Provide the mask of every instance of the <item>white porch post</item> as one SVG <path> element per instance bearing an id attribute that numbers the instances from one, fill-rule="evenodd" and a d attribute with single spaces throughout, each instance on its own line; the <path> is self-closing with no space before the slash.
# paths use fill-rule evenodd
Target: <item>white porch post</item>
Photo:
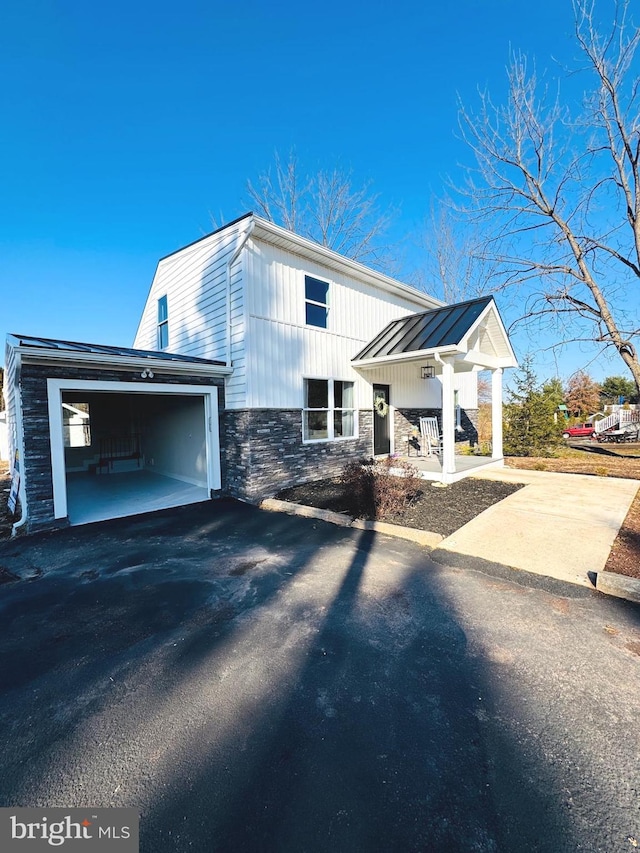
<path id="1" fill-rule="evenodd" d="M 442 473 L 446 483 L 446 475 L 455 473 L 455 405 L 453 381 L 454 377 L 454 366 L 452 362 L 442 359 Z"/>
<path id="2" fill-rule="evenodd" d="M 502 382 L 503 368 L 497 368 L 492 370 L 491 396 L 492 414 L 492 459 L 503 459 L 503 433 L 502 410 Z"/>

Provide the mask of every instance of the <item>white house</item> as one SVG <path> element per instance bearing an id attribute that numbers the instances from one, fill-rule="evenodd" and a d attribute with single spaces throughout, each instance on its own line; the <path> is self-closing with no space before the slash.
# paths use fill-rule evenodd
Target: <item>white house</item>
<path id="1" fill-rule="evenodd" d="M 492 370 L 494 407 L 493 464 L 501 464 L 501 387 L 503 369 L 517 363 L 494 302 L 490 297 L 447 306 L 430 296 L 250 214 L 160 260 L 131 349 L 9 335 L 7 350 L 8 405 L 11 443 L 25 462 L 21 487 L 22 518 L 29 528 L 74 523 L 199 500 L 222 493 L 255 501 L 288 485 L 339 473 L 346 461 L 375 455 L 406 454 L 411 433 L 422 415 L 438 416 L 443 430 L 443 453 L 433 476 L 448 483 L 466 474 L 456 465 L 455 439 L 473 438 L 478 369 Z"/>

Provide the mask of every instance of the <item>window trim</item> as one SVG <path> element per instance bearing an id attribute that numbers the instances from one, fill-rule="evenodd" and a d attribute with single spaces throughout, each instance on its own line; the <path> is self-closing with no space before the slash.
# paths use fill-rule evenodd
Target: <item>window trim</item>
<path id="1" fill-rule="evenodd" d="M 308 327 L 327 331 L 329 323 L 330 299 L 330 294 L 331 282 L 307 273 L 304 273 L 304 309 L 305 313 L 304 322 L 305 327 Z M 326 302 L 321 302 L 308 298 L 306 289 L 307 285 L 307 278 L 326 285 L 327 289 L 326 296 Z M 321 326 L 307 322 L 307 306 L 310 305 L 325 309 L 325 325 Z"/>
<path id="2" fill-rule="evenodd" d="M 159 352 L 168 349 L 169 343 L 168 299 L 167 294 L 165 294 L 157 299 L 157 348 Z M 162 302 L 164 302 L 165 310 L 165 315 L 164 319 L 161 319 L 160 307 Z M 162 336 L 166 329 L 166 344 L 162 346 Z"/>
<path id="3" fill-rule="evenodd" d="M 329 442 L 335 442 L 352 441 L 359 438 L 359 425 L 358 408 L 356 402 L 356 382 L 352 379 L 343 379 L 339 377 L 315 376 L 304 376 L 303 378 L 302 397 L 303 397 L 301 431 L 303 445 L 321 444 Z M 314 408 L 305 406 L 306 396 L 306 384 L 308 380 L 323 381 L 328 382 L 328 408 Z M 305 438 L 305 412 L 327 412 L 327 426 L 328 436 L 324 438 Z M 354 424 L 353 436 L 334 436 L 334 420 L 333 416 L 335 412 L 353 412 Z M 335 408 L 334 382 L 350 383 L 353 387 L 353 406 Z"/>

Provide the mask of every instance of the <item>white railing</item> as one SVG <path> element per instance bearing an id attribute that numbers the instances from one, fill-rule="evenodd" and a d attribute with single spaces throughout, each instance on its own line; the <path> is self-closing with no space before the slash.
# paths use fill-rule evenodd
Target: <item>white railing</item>
<path id="1" fill-rule="evenodd" d="M 614 412 L 614 413 L 596 422 L 595 423 L 595 433 L 599 434 L 613 428 L 613 427 L 617 426 L 620 421 L 620 412 Z"/>
<path id="2" fill-rule="evenodd" d="M 599 421 L 595 422 L 595 433 L 600 434 L 616 427 L 622 428 L 626 425 L 632 423 L 640 423 L 640 411 L 636 410 L 619 409 L 611 414 Z"/>
<path id="3" fill-rule="evenodd" d="M 640 411 L 634 410 L 627 410 L 623 409 L 619 411 L 620 419 L 620 423 L 621 427 L 626 424 L 631 423 L 636 423 L 640 422 Z"/>

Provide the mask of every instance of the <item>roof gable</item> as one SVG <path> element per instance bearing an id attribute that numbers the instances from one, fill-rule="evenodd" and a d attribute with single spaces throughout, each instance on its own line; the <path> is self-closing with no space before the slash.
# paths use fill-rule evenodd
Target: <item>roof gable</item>
<path id="1" fill-rule="evenodd" d="M 413 356 L 417 357 L 447 351 L 457 354 L 475 353 L 489 359 L 504 362 L 504 366 L 515 366 L 516 360 L 493 298 L 488 296 L 451 305 L 397 319 L 390 323 L 353 358 L 354 363 L 396 360 Z"/>

